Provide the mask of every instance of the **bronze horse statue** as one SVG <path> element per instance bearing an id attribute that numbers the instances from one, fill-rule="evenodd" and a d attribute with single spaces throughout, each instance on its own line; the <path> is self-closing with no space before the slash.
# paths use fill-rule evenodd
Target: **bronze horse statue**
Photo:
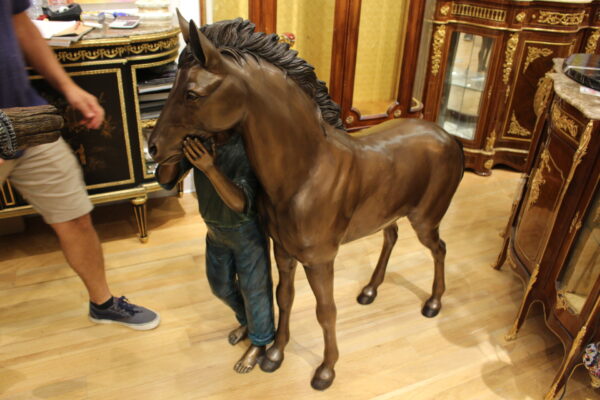
<path id="1" fill-rule="evenodd" d="M 279 317 L 275 340 L 260 363 L 261 369 L 271 372 L 281 365 L 290 336 L 289 322 L 294 293 L 294 278 L 297 260 L 302 264 L 317 302 L 316 313 L 324 334 L 324 360 L 317 369 L 311 382 L 313 388 L 323 390 L 330 386 L 335 376 L 334 366 L 339 357 L 336 336 L 336 307 L 333 294 L 334 261 L 339 245 L 384 230 L 383 248 L 373 275 L 358 297 L 359 304 L 372 303 L 383 279 L 392 248 L 397 238 L 397 219 L 404 216 L 408 218 L 419 239 L 432 252 L 435 268 L 432 294 L 421 311 L 427 318 L 437 315 L 441 307 L 441 297 L 445 289 L 444 274 L 445 245 L 439 235 L 439 227 L 463 174 L 463 154 L 459 142 L 433 123 L 415 119 L 387 121 L 352 137 L 343 130 L 338 106 L 330 99 L 325 84 L 317 79 L 312 68 L 275 35 L 254 32 L 254 24 L 241 19 L 223 21 L 197 28 L 193 21 L 187 22 L 180 15 L 180 26 L 187 45 L 180 56 L 178 73 L 169 97 L 149 140 L 149 149 L 155 160 L 162 164 L 178 163 L 182 158 L 182 142 L 187 135 L 206 139 L 233 129 L 241 135 L 251 165 L 262 187 L 260 214 L 273 243 L 279 278 L 276 293 Z"/>

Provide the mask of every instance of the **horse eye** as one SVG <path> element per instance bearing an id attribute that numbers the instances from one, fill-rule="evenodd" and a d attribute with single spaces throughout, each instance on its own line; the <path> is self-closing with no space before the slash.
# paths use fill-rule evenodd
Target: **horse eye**
<path id="1" fill-rule="evenodd" d="M 192 101 L 198 100 L 198 99 L 202 97 L 195 92 L 190 90 L 189 89 L 186 93 L 186 99 Z"/>

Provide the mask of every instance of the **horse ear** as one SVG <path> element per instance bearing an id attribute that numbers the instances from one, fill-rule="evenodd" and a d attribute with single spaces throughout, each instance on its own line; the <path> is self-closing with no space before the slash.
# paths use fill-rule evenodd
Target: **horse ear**
<path id="1" fill-rule="evenodd" d="M 190 44 L 193 56 L 198 61 L 203 65 L 203 67 L 213 72 L 217 70 L 221 64 L 221 54 L 205 35 L 197 29 L 193 19 L 190 22 Z"/>
<path id="2" fill-rule="evenodd" d="M 178 8 L 176 10 L 180 28 L 183 37 L 185 42 L 189 43 L 190 38 L 189 31 L 189 24 L 187 20 L 182 16 Z"/>

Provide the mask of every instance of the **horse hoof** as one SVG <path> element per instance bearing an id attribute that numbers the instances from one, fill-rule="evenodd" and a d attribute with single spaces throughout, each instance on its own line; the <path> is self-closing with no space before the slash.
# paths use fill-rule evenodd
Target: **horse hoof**
<path id="1" fill-rule="evenodd" d="M 320 366 L 315 373 L 311 381 L 311 385 L 313 389 L 322 391 L 330 387 L 335 377 L 335 370 L 327 368 L 323 366 Z"/>
<path id="2" fill-rule="evenodd" d="M 375 299 L 377 294 L 376 290 L 368 288 L 364 288 L 357 298 L 357 302 L 362 305 L 367 305 L 372 303 Z"/>
<path id="3" fill-rule="evenodd" d="M 441 303 L 439 302 L 429 301 L 423 306 L 422 311 L 422 315 L 428 318 L 432 318 L 438 315 L 441 309 Z"/>
<path id="4" fill-rule="evenodd" d="M 273 372 L 278 369 L 281 365 L 283 361 L 283 353 L 276 350 L 270 351 L 268 350 L 264 357 L 262 357 L 259 363 L 261 370 L 265 372 Z"/>

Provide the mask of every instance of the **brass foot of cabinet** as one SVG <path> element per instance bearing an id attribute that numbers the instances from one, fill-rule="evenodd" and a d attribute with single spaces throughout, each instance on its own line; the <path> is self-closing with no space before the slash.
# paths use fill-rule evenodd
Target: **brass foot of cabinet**
<path id="1" fill-rule="evenodd" d="M 145 243 L 148 241 L 147 223 L 147 219 L 146 206 L 147 197 L 146 195 L 131 200 L 138 229 L 139 237 L 140 242 Z"/>

